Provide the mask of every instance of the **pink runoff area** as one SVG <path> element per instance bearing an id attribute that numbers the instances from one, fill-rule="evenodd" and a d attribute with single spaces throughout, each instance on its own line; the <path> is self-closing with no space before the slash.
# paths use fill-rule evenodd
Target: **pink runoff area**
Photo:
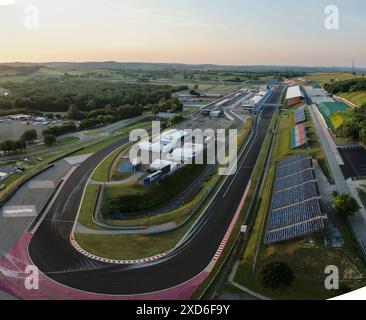
<path id="1" fill-rule="evenodd" d="M 156 292 L 138 295 L 116 296 L 90 293 L 64 286 L 50 279 L 40 272 L 39 275 L 39 290 L 27 290 L 25 287 L 25 279 L 27 275 L 24 273 L 27 266 L 32 265 L 27 250 L 33 234 L 31 233 L 24 233 L 11 250 L 4 256 L 0 258 L 0 289 L 9 294 L 17 298 L 27 300 L 186 300 L 190 299 L 192 295 L 200 284 L 209 276 L 209 272 L 203 271 L 198 275 L 185 283 L 172 288 Z M 244 203 L 250 187 L 249 183 L 226 235 L 222 242 L 218 251 L 213 260 L 214 265 L 221 255 L 231 234 Z"/>
<path id="2" fill-rule="evenodd" d="M 205 271 L 202 272 L 194 278 L 185 283 L 169 289 L 151 293 L 138 295 L 120 296 L 116 296 L 88 293 L 64 286 L 50 279 L 40 272 L 39 286 L 39 290 L 27 290 L 24 284 L 26 275 L 24 272 L 27 266 L 32 264 L 29 258 L 27 249 L 32 237 L 32 233 L 24 233 L 22 236 L 10 251 L 0 259 L 0 290 L 1 290 L 17 298 L 27 300 L 188 300 L 200 284 L 208 277 L 209 273 Z"/>

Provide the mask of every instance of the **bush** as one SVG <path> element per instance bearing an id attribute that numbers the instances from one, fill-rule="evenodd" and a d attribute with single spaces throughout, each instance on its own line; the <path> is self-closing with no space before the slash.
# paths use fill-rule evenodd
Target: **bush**
<path id="1" fill-rule="evenodd" d="M 31 142 L 37 139 L 38 135 L 36 130 L 34 129 L 30 130 L 25 131 L 23 134 L 22 133 L 21 139 L 27 142 Z"/>
<path id="2" fill-rule="evenodd" d="M 354 198 L 348 195 L 344 194 L 337 196 L 334 198 L 333 205 L 334 208 L 337 213 L 338 214 L 345 217 L 353 216 L 359 209 L 360 211 L 360 207 L 357 202 Z"/>
<path id="3" fill-rule="evenodd" d="M 264 288 L 269 288 L 273 290 L 277 290 L 282 288 L 291 286 L 295 278 L 293 272 L 288 265 L 282 262 L 271 262 L 266 265 L 262 271 L 261 278 L 261 283 Z"/>
<path id="4" fill-rule="evenodd" d="M 25 140 L 21 139 L 19 140 L 14 141 L 12 140 L 7 140 L 1 143 L 0 146 L 0 151 L 2 151 L 5 153 L 13 152 L 23 150 L 26 148 L 26 144 Z"/>
<path id="5" fill-rule="evenodd" d="M 56 141 L 56 137 L 53 135 L 48 135 L 44 136 L 44 143 L 48 146 L 54 144 Z"/>
<path id="6" fill-rule="evenodd" d="M 49 135 L 60 136 L 69 133 L 71 133 L 77 130 L 77 126 L 73 124 L 71 124 L 67 125 L 57 126 L 46 128 L 42 133 L 43 136 Z"/>

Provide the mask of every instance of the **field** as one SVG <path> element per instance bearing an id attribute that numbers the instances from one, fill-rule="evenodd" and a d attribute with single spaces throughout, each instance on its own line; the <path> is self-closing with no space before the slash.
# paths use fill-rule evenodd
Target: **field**
<path id="1" fill-rule="evenodd" d="M 342 103 L 336 103 L 338 102 L 331 103 L 326 102 L 319 104 L 319 110 L 323 116 L 328 125 L 332 130 L 335 133 L 337 133 L 337 129 L 341 127 L 346 118 L 350 116 L 350 115 L 348 111 L 350 110 L 346 104 Z"/>
<path id="2" fill-rule="evenodd" d="M 356 92 L 346 93 L 342 93 L 336 94 L 339 96 L 348 100 L 353 103 L 359 107 L 360 107 L 365 104 L 366 104 L 366 92 L 362 91 L 358 91 Z"/>
<path id="3" fill-rule="evenodd" d="M 333 80 L 336 81 L 340 81 L 354 79 L 354 76 L 350 73 L 314 73 L 316 74 L 311 74 L 306 76 L 305 79 L 319 83 L 323 84 L 328 83 L 329 83 Z"/>
<path id="4" fill-rule="evenodd" d="M 189 225 L 186 226 L 177 230 L 158 235 L 102 235 L 80 234 L 75 235 L 76 239 L 80 246 L 87 249 L 91 253 L 103 257 L 107 257 L 111 259 L 124 260 L 147 258 L 167 251 L 173 248 L 177 243 L 189 229 Z"/>
<path id="5" fill-rule="evenodd" d="M 339 128 L 340 129 L 344 123 L 350 120 L 351 120 L 353 115 L 351 110 L 345 110 L 343 111 L 339 111 L 329 116 L 329 120 L 333 129 L 336 134 Z"/>

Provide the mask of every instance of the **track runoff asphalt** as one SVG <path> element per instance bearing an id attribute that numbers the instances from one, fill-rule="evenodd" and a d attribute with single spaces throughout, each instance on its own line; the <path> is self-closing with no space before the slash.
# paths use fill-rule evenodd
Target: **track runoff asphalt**
<path id="1" fill-rule="evenodd" d="M 107 264 L 90 259 L 82 255 L 74 249 L 70 242 L 70 236 L 74 222 L 76 218 L 84 187 L 90 174 L 93 170 L 105 157 L 128 140 L 123 139 L 107 147 L 86 160 L 71 176 L 55 200 L 46 217 L 34 235 L 28 248 L 30 256 L 34 264 L 48 277 L 64 285 L 77 289 L 95 293 L 115 295 L 130 295 L 154 292 L 170 288 L 181 284 L 193 278 L 204 270 L 211 262 L 226 233 L 248 184 L 275 109 L 272 105 L 266 108 L 263 112 L 256 128 L 256 133 L 243 156 L 239 161 L 239 167 L 237 173 L 226 180 L 225 184 L 206 212 L 199 231 L 195 233 L 189 241 L 165 259 L 149 264 L 124 266 Z"/>

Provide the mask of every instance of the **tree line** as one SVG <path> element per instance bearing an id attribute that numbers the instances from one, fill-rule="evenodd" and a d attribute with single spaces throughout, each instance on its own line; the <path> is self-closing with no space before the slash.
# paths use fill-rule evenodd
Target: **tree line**
<path id="1" fill-rule="evenodd" d="M 102 108 L 107 105 L 117 108 L 124 105 L 139 106 L 144 106 L 157 103 L 162 99 L 170 99 L 172 93 L 182 88 L 174 88 L 168 85 L 160 85 L 134 84 L 106 82 L 98 80 L 84 80 L 72 78 L 51 78 L 47 79 L 39 79 L 27 82 L 16 83 L 11 81 L 2 85 L 11 91 L 11 95 L 0 97 L 0 110 L 17 109 L 36 110 L 46 112 L 66 112 L 70 105 L 77 105 L 80 111 L 88 112 Z"/>
<path id="2" fill-rule="evenodd" d="M 36 129 L 31 129 L 33 130 L 28 130 L 24 132 L 20 138 L 21 139 L 15 140 L 6 140 L 0 144 L 0 151 L 7 153 L 16 152 L 20 151 L 25 150 L 28 142 L 32 142 L 37 139 L 38 135 Z"/>
<path id="3" fill-rule="evenodd" d="M 339 81 L 337 82 L 333 81 L 324 85 L 325 90 L 332 94 L 343 93 L 362 91 L 366 91 L 366 79 L 350 79 L 352 80 Z"/>

